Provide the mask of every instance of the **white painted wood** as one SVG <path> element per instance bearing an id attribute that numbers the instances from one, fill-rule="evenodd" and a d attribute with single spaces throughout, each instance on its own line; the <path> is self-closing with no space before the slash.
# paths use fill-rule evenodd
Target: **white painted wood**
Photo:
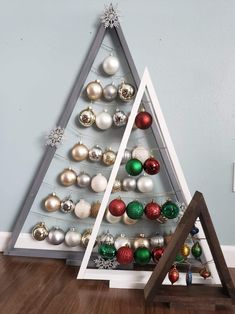
<path id="1" fill-rule="evenodd" d="M 233 164 L 233 186 L 232 191 L 235 192 L 235 161 Z"/>
<path id="2" fill-rule="evenodd" d="M 9 240 L 11 236 L 11 232 L 6 232 L 0 231 L 0 252 L 4 251 L 7 246 Z"/>

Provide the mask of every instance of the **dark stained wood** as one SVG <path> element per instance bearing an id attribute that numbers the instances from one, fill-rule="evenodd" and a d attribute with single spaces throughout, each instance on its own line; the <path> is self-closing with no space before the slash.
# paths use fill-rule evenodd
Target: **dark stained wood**
<path id="1" fill-rule="evenodd" d="M 234 314 L 235 310 L 221 305 L 213 312 L 206 310 L 199 311 L 200 304 L 198 304 L 197 310 L 182 308 L 177 309 L 176 307 L 170 308 L 167 304 L 161 303 L 155 303 L 145 304 L 145 301 L 142 290 L 109 289 L 107 283 L 100 281 L 76 280 L 77 271 L 77 267 L 66 266 L 64 261 L 60 260 L 30 258 L 10 256 L 4 256 L 0 254 L 0 313 L 15 314 L 76 314 L 214 314 Z M 235 269 L 231 270 L 233 278 L 235 279 Z"/>
<path id="2" fill-rule="evenodd" d="M 144 290 L 145 299 L 148 301 L 153 301 L 153 299 L 160 302 L 177 302 L 182 304 L 184 298 L 186 303 L 193 303 L 197 300 L 201 300 L 202 305 L 203 296 L 199 293 L 203 290 L 208 297 L 204 303 L 217 304 L 230 304 L 235 303 L 235 287 L 225 261 L 212 221 L 203 196 L 200 192 L 196 192 L 185 213 L 177 227 L 174 236 L 168 245 L 163 255 L 151 276 Z M 210 249 L 220 277 L 222 285 L 222 288 L 216 287 L 201 287 L 197 285 L 189 287 L 172 287 L 162 286 L 162 283 L 168 272 L 170 267 L 173 263 L 176 255 L 180 248 L 183 244 L 195 222 L 199 216 Z M 210 292 L 210 297 L 206 294 Z M 165 291 L 162 295 L 161 291 Z M 169 289 L 166 292 L 165 289 Z"/>

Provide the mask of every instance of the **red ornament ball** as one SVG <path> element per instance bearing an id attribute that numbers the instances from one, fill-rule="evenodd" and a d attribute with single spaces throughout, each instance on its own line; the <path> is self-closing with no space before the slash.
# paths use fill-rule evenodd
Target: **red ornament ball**
<path id="1" fill-rule="evenodd" d="M 145 111 L 142 111 L 138 113 L 135 119 L 135 124 L 137 128 L 142 129 L 147 129 L 151 126 L 152 122 L 152 118 L 151 114 Z"/>
<path id="2" fill-rule="evenodd" d="M 152 258 L 155 263 L 157 263 L 160 259 L 162 256 L 164 252 L 164 248 L 162 247 L 160 248 L 154 248 L 152 251 Z"/>
<path id="3" fill-rule="evenodd" d="M 122 247 L 121 247 L 117 250 L 116 257 L 119 264 L 128 264 L 133 262 L 133 260 L 134 256 L 133 251 L 130 247 L 124 246 Z"/>
<path id="4" fill-rule="evenodd" d="M 161 209 L 160 205 L 159 205 L 155 202 L 151 201 L 153 202 L 148 203 L 145 207 L 144 211 L 147 218 L 151 220 L 155 220 L 159 218 L 161 214 Z"/>
<path id="5" fill-rule="evenodd" d="M 124 213 L 126 209 L 126 204 L 120 199 L 116 199 L 112 200 L 109 204 L 109 207 L 108 208 L 111 214 L 114 216 L 119 217 L 117 216 L 122 216 Z"/>
<path id="6" fill-rule="evenodd" d="M 178 282 L 179 277 L 179 273 L 175 265 L 173 265 L 168 273 L 168 277 L 171 283 L 174 284 L 177 280 Z"/>
<path id="7" fill-rule="evenodd" d="M 159 161 L 153 158 L 148 158 L 144 163 L 143 167 L 145 172 L 150 175 L 154 175 L 158 173 L 159 173 L 160 169 L 160 165 Z"/>

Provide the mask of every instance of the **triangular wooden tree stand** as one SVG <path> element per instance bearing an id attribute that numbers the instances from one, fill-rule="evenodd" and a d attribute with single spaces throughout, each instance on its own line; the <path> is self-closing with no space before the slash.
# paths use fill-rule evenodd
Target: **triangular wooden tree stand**
<path id="1" fill-rule="evenodd" d="M 190 305 L 191 308 L 195 304 L 197 309 L 201 306 L 214 307 L 218 304 L 227 305 L 235 304 L 235 287 L 227 267 L 210 215 L 203 196 L 200 192 L 196 192 L 175 231 L 174 236 L 168 245 L 163 255 L 146 285 L 144 290 L 144 294 L 146 301 L 164 302 L 172 304 Z M 204 285 L 177 286 L 161 285 L 175 259 L 175 257 L 186 239 L 195 222 L 198 217 L 199 217 L 203 229 L 221 281 L 222 286 Z"/>

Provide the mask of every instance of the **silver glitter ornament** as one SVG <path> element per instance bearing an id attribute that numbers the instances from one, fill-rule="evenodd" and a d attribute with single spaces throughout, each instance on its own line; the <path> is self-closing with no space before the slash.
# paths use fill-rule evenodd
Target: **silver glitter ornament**
<path id="1" fill-rule="evenodd" d="M 133 85 L 123 82 L 119 85 L 118 89 L 118 93 L 119 97 L 122 101 L 127 102 L 133 99 L 135 95 L 135 89 Z"/>
<path id="2" fill-rule="evenodd" d="M 122 189 L 125 191 L 135 191 L 136 187 L 136 180 L 134 178 L 128 177 L 126 178 L 124 178 L 122 182 Z"/>
<path id="3" fill-rule="evenodd" d="M 117 251 L 120 247 L 126 246 L 129 247 L 131 247 L 131 241 L 124 235 L 126 234 L 119 234 L 121 235 L 117 237 L 114 242 L 114 245 Z"/>
<path id="4" fill-rule="evenodd" d="M 117 109 L 113 116 L 113 122 L 117 127 L 121 127 L 126 125 L 128 120 L 128 116 L 126 115 L 124 111 L 119 111 L 121 110 Z"/>
<path id="5" fill-rule="evenodd" d="M 114 100 L 116 98 L 117 94 L 117 88 L 114 84 L 114 83 L 108 85 L 103 88 L 103 95 L 105 99 L 105 100 L 110 101 Z"/>
<path id="6" fill-rule="evenodd" d="M 88 107 L 88 108 L 81 111 L 78 116 L 78 119 L 81 125 L 85 127 L 89 127 L 93 125 L 96 119 L 96 117 L 91 107 Z"/>
<path id="7" fill-rule="evenodd" d="M 150 244 L 152 248 L 157 248 L 164 247 L 164 237 L 158 233 L 155 234 L 157 235 L 152 236 L 150 239 Z"/>
<path id="8" fill-rule="evenodd" d="M 79 245 L 81 240 L 81 235 L 78 231 L 77 232 L 75 228 L 70 228 L 70 230 L 68 230 L 65 236 L 65 241 L 66 245 L 70 247 L 74 247 Z"/>
<path id="9" fill-rule="evenodd" d="M 113 245 L 114 243 L 114 238 L 112 234 L 111 235 L 109 231 L 107 231 L 107 232 L 101 235 L 99 241 L 102 246 L 102 244 L 106 244 Z"/>
<path id="10" fill-rule="evenodd" d="M 82 188 L 84 188 L 90 185 L 91 177 L 86 173 L 83 172 L 81 173 L 77 176 L 77 185 Z"/>
<path id="11" fill-rule="evenodd" d="M 64 231 L 61 228 L 57 227 L 53 227 L 49 232 L 48 236 L 48 240 L 51 244 L 55 245 L 59 245 L 59 244 L 63 243 L 64 239 L 65 239 L 65 235 Z"/>
<path id="12" fill-rule="evenodd" d="M 91 82 L 86 86 L 86 91 L 87 95 L 90 100 L 99 100 L 101 98 L 103 89 L 101 83 L 100 85 L 100 81 L 96 80 Z"/>
<path id="13" fill-rule="evenodd" d="M 32 236 L 35 240 L 39 241 L 43 241 L 48 235 L 48 230 L 44 222 L 40 222 L 38 223 L 33 227 L 32 232 Z"/>
<path id="14" fill-rule="evenodd" d="M 75 207 L 75 206 L 74 202 L 70 199 L 67 198 L 61 202 L 61 208 L 60 206 L 61 211 L 65 213 L 69 213 L 73 211 Z"/>
<path id="15" fill-rule="evenodd" d="M 126 163 L 132 158 L 132 154 L 130 150 L 126 149 L 125 149 L 122 159 L 121 164 L 125 164 Z"/>
<path id="16" fill-rule="evenodd" d="M 101 148 L 97 145 L 93 147 L 89 150 L 88 158 L 89 156 L 89 160 L 94 161 L 92 162 L 97 162 L 101 160 L 102 158 L 103 152 Z"/>
<path id="17" fill-rule="evenodd" d="M 149 240 L 146 238 L 144 234 L 140 234 L 134 241 L 133 245 L 135 249 L 139 248 L 140 247 L 144 247 L 149 248 L 150 246 Z"/>

